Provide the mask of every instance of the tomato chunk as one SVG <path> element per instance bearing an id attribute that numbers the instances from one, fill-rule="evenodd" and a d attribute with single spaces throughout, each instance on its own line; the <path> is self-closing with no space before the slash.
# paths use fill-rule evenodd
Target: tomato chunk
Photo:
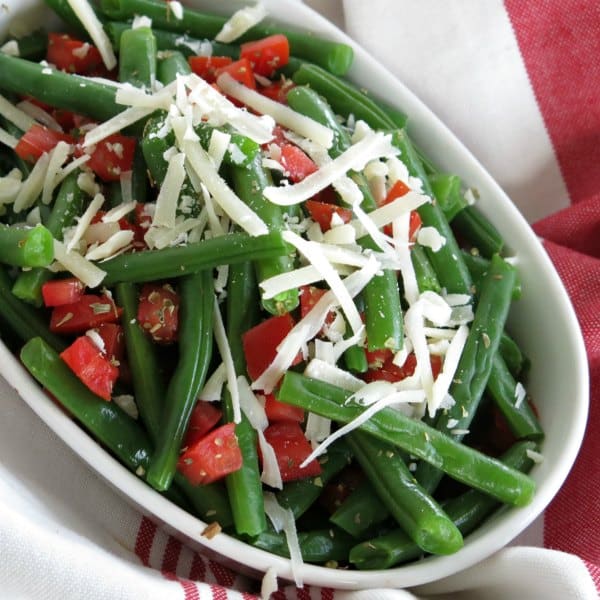
<path id="1" fill-rule="evenodd" d="M 299 182 L 318 170 L 317 165 L 297 146 L 290 144 L 284 144 L 281 148 L 281 164 L 289 175 L 289 179 L 295 183 Z"/>
<path id="2" fill-rule="evenodd" d="M 242 339 L 247 368 L 248 373 L 252 380 L 256 380 L 261 374 L 271 363 L 274 359 L 277 353 L 277 347 L 293 328 L 295 324 L 291 315 L 288 313 L 281 316 L 273 316 L 255 326 L 243 334 Z M 303 359 L 299 353 L 292 364 L 296 365 Z"/>
<path id="3" fill-rule="evenodd" d="M 276 70 L 288 64 L 290 52 L 289 43 L 285 35 L 281 34 L 275 34 L 262 39 L 241 44 L 240 51 L 241 58 L 248 59 L 255 73 L 267 77 L 271 77 Z"/>
<path id="4" fill-rule="evenodd" d="M 151 336 L 154 341 L 167 344 L 177 340 L 178 330 L 179 297 L 173 289 L 168 285 L 146 284 L 142 288 L 137 316 L 139 325 Z"/>
<path id="5" fill-rule="evenodd" d="M 83 294 L 77 302 L 54 307 L 51 315 L 50 330 L 55 333 L 64 334 L 72 334 L 81 333 L 97 327 L 103 323 L 114 323 L 119 319 L 122 309 L 117 307 L 111 298 L 105 295 Z"/>
<path id="6" fill-rule="evenodd" d="M 179 458 L 177 469 L 194 485 L 207 484 L 217 480 L 241 468 L 242 464 L 242 456 L 235 433 L 235 426 L 232 422 L 216 429 L 196 442 L 193 446 L 189 447 Z"/>
<path id="7" fill-rule="evenodd" d="M 88 336 L 84 335 L 77 338 L 72 345 L 62 352 L 60 356 L 83 383 L 93 392 L 105 400 L 110 400 L 114 384 L 120 372 L 99 349 Z"/>
<path id="8" fill-rule="evenodd" d="M 305 205 L 312 219 L 318 223 L 322 231 L 325 232 L 331 229 L 333 219 L 335 214 L 344 223 L 350 222 L 352 218 L 352 211 L 348 209 L 332 204 L 311 200 L 306 200 Z"/>
<path id="9" fill-rule="evenodd" d="M 191 414 L 189 423 L 183 443 L 183 448 L 189 448 L 195 444 L 217 425 L 222 416 L 222 411 L 212 403 L 200 399 L 196 404 Z"/>
<path id="10" fill-rule="evenodd" d="M 120 324 L 114 323 L 102 323 L 95 329 L 102 339 L 104 346 L 104 353 L 109 360 L 114 364 L 118 364 L 123 360 L 125 353 L 125 345 L 123 328 Z"/>
<path id="11" fill-rule="evenodd" d="M 99 142 L 95 147 L 87 164 L 101 179 L 108 182 L 113 181 L 119 181 L 121 174 L 132 170 L 133 161 L 137 139 L 116 133 Z"/>
<path id="12" fill-rule="evenodd" d="M 393 363 L 393 354 L 390 354 L 380 367 L 375 368 L 371 368 L 365 373 L 363 377 L 365 381 L 369 382 L 382 380 L 394 383 L 402 380 L 413 375 L 417 364 L 415 353 L 410 353 L 402 366 L 398 366 Z M 437 355 L 430 355 L 430 361 L 432 370 L 433 378 L 436 379 L 442 367 L 442 359 Z"/>
<path id="13" fill-rule="evenodd" d="M 315 459 L 311 460 L 306 467 L 299 467 L 312 451 L 311 446 L 298 423 L 290 421 L 281 421 L 270 425 L 264 432 L 265 439 L 273 447 L 281 474 L 282 481 L 290 481 L 319 475 L 321 471 L 321 464 Z"/>
<path id="14" fill-rule="evenodd" d="M 390 188 L 386 197 L 382 203 L 382 205 L 389 204 L 398 198 L 403 196 L 411 190 L 406 184 L 399 180 Z M 417 211 L 413 210 L 410 214 L 409 229 L 408 237 L 410 242 L 416 241 L 417 234 L 422 225 L 422 221 Z M 391 224 L 389 224 L 384 227 L 384 233 L 389 236 L 393 236 L 393 228 Z"/>
<path id="15" fill-rule="evenodd" d="M 265 397 L 265 403 L 264 407 L 266 415 L 270 423 L 282 421 L 291 421 L 299 423 L 303 423 L 305 414 L 303 409 L 277 400 L 273 394 L 267 394 Z"/>
<path id="16" fill-rule="evenodd" d="M 49 129 L 42 125 L 36 123 L 30 127 L 20 139 L 14 150 L 20 158 L 29 162 L 36 162 L 44 153 L 49 152 L 62 140 L 70 144 L 74 144 L 75 140 L 72 136 Z"/>
<path id="17" fill-rule="evenodd" d="M 51 280 L 42 285 L 42 295 L 45 307 L 53 307 L 76 302 L 82 297 L 85 287 L 83 283 L 75 277 Z"/>
<path id="18" fill-rule="evenodd" d="M 190 56 L 188 59 L 189 66 L 194 73 L 202 78 L 209 83 L 215 83 L 217 76 L 217 71 L 232 64 L 233 60 L 229 57 L 223 56 Z"/>
<path id="19" fill-rule="evenodd" d="M 252 89 L 256 89 L 256 83 L 251 63 L 245 58 L 241 58 L 241 59 L 221 68 L 217 69 L 215 74 L 217 78 L 223 73 L 227 73 L 235 80 Z"/>
<path id="20" fill-rule="evenodd" d="M 278 82 L 274 82 L 266 86 L 261 86 L 258 90 L 260 93 L 272 100 L 285 104 L 287 103 L 287 93 L 295 86 L 294 81 L 287 79 Z"/>
<path id="21" fill-rule="evenodd" d="M 51 32 L 48 35 L 48 45 L 46 58 L 48 62 L 55 65 L 58 69 L 66 72 L 86 75 L 87 74 L 92 74 L 103 68 L 103 62 L 99 50 L 94 46 L 65 34 Z"/>

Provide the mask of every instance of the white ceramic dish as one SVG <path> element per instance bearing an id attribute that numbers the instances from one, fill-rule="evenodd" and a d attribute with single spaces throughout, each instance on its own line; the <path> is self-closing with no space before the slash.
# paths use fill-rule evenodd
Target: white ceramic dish
<path id="1" fill-rule="evenodd" d="M 567 295 L 542 246 L 516 208 L 476 160 L 435 116 L 407 89 L 335 27 L 301 3 L 293 0 L 265 0 L 270 13 L 277 20 L 354 46 L 356 57 L 350 77 L 365 87 L 377 91 L 381 98 L 409 113 L 412 135 L 431 159 L 443 169 L 460 174 L 465 182 L 480 190 L 480 208 L 495 224 L 518 259 L 524 293 L 510 313 L 510 330 L 533 361 L 528 389 L 537 403 L 547 438 L 543 448 L 544 462 L 534 468 L 532 475 L 539 487 L 533 502 L 526 508 L 500 511 L 466 539 L 464 548 L 451 557 L 432 557 L 416 563 L 384 571 L 366 572 L 328 569 L 309 565 L 302 567 L 301 577 L 305 583 L 347 589 L 415 586 L 439 579 L 473 565 L 507 544 L 539 515 L 558 491 L 573 464 L 584 433 L 588 404 L 588 376 L 586 355 L 578 324 Z M 39 416 L 85 461 L 127 499 L 188 543 L 240 571 L 259 577 L 269 567 L 274 567 L 281 578 L 292 579 L 289 561 L 254 548 L 222 533 L 210 540 L 200 536 L 204 524 L 163 498 L 118 463 L 48 399 L 4 345 L 0 343 L 0 372 Z M 9 18 L 23 22 L 30 28 L 47 22 L 47 14 L 36 0 L 14 0 L 2 4 L 10 9 L 0 15 L 0 36 L 4 36 Z M 186 4 L 228 12 L 242 3 L 210 1 L 191 1 Z"/>

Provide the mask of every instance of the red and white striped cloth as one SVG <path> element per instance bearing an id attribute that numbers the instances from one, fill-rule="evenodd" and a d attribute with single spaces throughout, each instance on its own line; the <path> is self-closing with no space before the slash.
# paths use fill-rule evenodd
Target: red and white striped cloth
<path id="1" fill-rule="evenodd" d="M 409 593 L 389 590 L 345 592 L 312 588 L 281 590 L 277 598 L 364 599 L 425 598 L 432 594 L 489 598 L 596 598 L 600 586 L 600 282 L 600 3 L 586 0 L 488 1 L 388 0 L 308 0 L 310 4 L 346 28 L 347 32 L 414 90 L 458 135 L 506 190 L 546 242 L 546 246 L 570 294 L 581 323 L 590 363 L 592 396 L 588 430 L 580 456 L 564 487 L 544 515 L 517 540 L 521 545 L 508 548 L 466 572 Z M 256 584 L 187 548 L 129 506 L 89 470 L 32 413 L 2 381 L 0 385 L 0 597 L 59 599 L 202 599 L 251 598 L 257 591 Z"/>

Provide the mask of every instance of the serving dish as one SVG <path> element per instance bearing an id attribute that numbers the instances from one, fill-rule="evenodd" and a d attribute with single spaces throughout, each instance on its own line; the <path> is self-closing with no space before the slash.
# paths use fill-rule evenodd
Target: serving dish
<path id="1" fill-rule="evenodd" d="M 303 565 L 300 575 L 306 584 L 349 589 L 414 586 L 447 576 L 480 561 L 509 542 L 540 514 L 559 489 L 573 463 L 583 435 L 586 420 L 588 384 L 585 351 L 576 318 L 564 289 L 541 244 L 518 211 L 482 167 L 427 108 L 388 72 L 332 25 L 305 6 L 292 0 L 273 0 L 264 2 L 270 15 L 277 20 L 353 46 L 357 55 L 349 77 L 366 88 L 377 91 L 378 97 L 410 114 L 410 131 L 418 144 L 440 169 L 458 173 L 469 185 L 479 190 L 481 210 L 498 228 L 518 262 L 524 293 L 511 312 L 509 326 L 511 332 L 533 361 L 527 388 L 538 405 L 547 438 L 543 448 L 544 462 L 534 468 L 532 475 L 539 487 L 532 503 L 525 508 L 500 511 L 466 539 L 464 548 L 450 557 L 432 557 L 416 563 L 384 571 L 358 572 Z M 191 545 L 239 571 L 259 577 L 271 566 L 281 578 L 293 579 L 289 561 L 249 546 L 222 533 L 209 540 L 201 535 L 205 524 L 170 503 L 121 466 L 48 399 L 5 347 L 0 345 L 0 372 L 40 417 L 85 461 L 132 503 Z M 31 0 L 26 2 L 7 2 L 8 11 L 0 16 L 0 33 L 4 34 L 8 19 L 16 19 L 33 28 L 46 22 L 46 12 L 38 9 L 42 3 Z M 242 3 L 197 1 L 187 4 L 224 13 L 234 11 Z"/>

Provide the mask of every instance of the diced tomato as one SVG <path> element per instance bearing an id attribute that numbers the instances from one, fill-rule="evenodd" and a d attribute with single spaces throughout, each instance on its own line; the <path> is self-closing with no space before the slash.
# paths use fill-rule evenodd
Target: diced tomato
<path id="1" fill-rule="evenodd" d="M 288 39 L 282 34 L 275 34 L 259 40 L 251 41 L 241 44 L 240 51 L 241 58 L 248 59 L 254 72 L 265 77 L 271 77 L 276 70 L 288 64 L 290 51 Z"/>
<path id="2" fill-rule="evenodd" d="M 179 297 L 173 289 L 168 285 L 146 284 L 142 288 L 137 316 L 139 325 L 157 342 L 167 344 L 177 340 L 178 330 Z"/>
<path id="3" fill-rule="evenodd" d="M 103 180 L 108 182 L 113 181 L 118 181 L 122 173 L 132 170 L 133 161 L 137 139 L 116 133 L 99 142 L 95 147 L 88 162 L 85 164 L 92 170 Z"/>
<path id="4" fill-rule="evenodd" d="M 83 283 L 75 277 L 59 279 L 50 280 L 42 285 L 42 295 L 45 307 L 53 307 L 76 302 L 82 297 L 85 287 Z"/>
<path id="5" fill-rule="evenodd" d="M 368 382 L 384 380 L 382 381 L 388 381 L 393 383 L 404 379 L 413 375 L 417 364 L 415 353 L 410 353 L 401 368 L 393 363 L 393 355 L 391 354 L 379 368 L 370 369 L 363 376 L 364 380 Z M 442 359 L 436 355 L 430 355 L 430 361 L 432 370 L 433 378 L 436 379 L 442 367 Z"/>
<path id="6" fill-rule="evenodd" d="M 267 394 L 265 397 L 265 403 L 264 407 L 266 415 L 270 423 L 282 421 L 291 421 L 301 423 L 304 421 L 304 409 L 277 400 L 273 394 Z"/>
<path id="7" fill-rule="evenodd" d="M 300 312 L 301 318 L 304 318 L 312 309 L 326 292 L 326 290 L 309 285 L 305 285 L 300 288 Z"/>
<path id="8" fill-rule="evenodd" d="M 336 192 L 333 186 L 328 186 L 321 190 L 311 198 L 311 200 L 320 202 L 322 203 L 338 205 L 338 197 Z"/>
<path id="9" fill-rule="evenodd" d="M 103 62 L 100 53 L 96 47 L 87 43 L 74 38 L 66 34 L 54 33 L 48 33 L 48 45 L 46 59 L 49 63 L 53 64 L 59 69 L 71 73 L 75 73 L 85 75 L 93 74 L 103 69 Z"/>
<path id="10" fill-rule="evenodd" d="M 298 423 L 290 421 L 281 421 L 269 425 L 264 432 L 265 439 L 273 447 L 281 474 L 282 480 L 286 482 L 319 475 L 321 471 L 321 465 L 315 458 L 304 468 L 299 467 L 312 451 L 311 446 Z"/>
<path id="11" fill-rule="evenodd" d="M 390 203 L 409 192 L 410 188 L 406 184 L 399 180 L 390 189 L 386 197 L 381 205 L 385 205 Z M 409 227 L 409 241 L 414 242 L 419 230 L 422 225 L 422 221 L 418 212 L 413 210 L 410 214 Z M 393 236 L 393 229 L 391 224 L 389 224 L 384 227 L 384 233 L 389 236 Z"/>
<path id="12" fill-rule="evenodd" d="M 246 58 L 242 58 L 237 61 L 216 70 L 216 77 L 218 78 L 221 74 L 226 73 L 230 75 L 235 80 L 252 89 L 256 89 L 256 83 L 250 62 Z"/>
<path id="13" fill-rule="evenodd" d="M 42 125 L 36 123 L 30 127 L 20 139 L 15 149 L 18 156 L 24 160 L 34 163 L 45 153 L 51 151 L 60 141 L 64 141 L 70 144 L 75 144 L 75 139 L 70 135 L 52 130 Z"/>
<path id="14" fill-rule="evenodd" d="M 134 223 L 138 225 L 144 229 L 148 229 L 152 222 L 152 215 L 148 213 L 146 204 L 137 201 L 134 211 Z"/>
<path id="15" fill-rule="evenodd" d="M 123 328 L 120 324 L 114 323 L 102 323 L 95 329 L 102 339 L 104 343 L 104 353 L 109 360 L 115 365 L 119 363 L 123 360 L 125 352 L 125 345 Z"/>
<path id="16" fill-rule="evenodd" d="M 221 419 L 223 412 L 212 403 L 200 399 L 197 402 L 191 414 L 187 430 L 184 439 L 182 448 L 190 448 L 213 429 Z"/>
<path id="17" fill-rule="evenodd" d="M 196 442 L 193 446 L 189 447 L 180 457 L 177 466 L 178 470 L 194 485 L 202 485 L 210 483 L 240 469 L 242 465 L 242 456 L 235 432 L 235 427 L 234 423 L 228 423 L 216 429 Z"/>
<path id="18" fill-rule="evenodd" d="M 365 353 L 369 369 L 377 369 L 382 368 L 385 363 L 393 358 L 393 352 L 389 349 L 385 349 L 371 350 L 365 349 Z"/>
<path id="19" fill-rule="evenodd" d="M 273 139 L 266 145 L 274 144 L 280 147 L 290 143 L 285 136 L 285 131 L 280 125 L 276 125 L 273 129 Z"/>
<path id="20" fill-rule="evenodd" d="M 295 85 L 293 81 L 289 79 L 283 79 L 278 82 L 274 82 L 269 85 L 259 87 L 258 90 L 261 94 L 275 101 L 285 104 L 287 103 L 287 94 Z"/>
<path id="21" fill-rule="evenodd" d="M 295 183 L 299 182 L 318 170 L 317 165 L 298 147 L 288 143 L 281 146 L 281 164 L 289 175 L 289 179 Z"/>
<path id="22" fill-rule="evenodd" d="M 115 322 L 119 319 L 122 309 L 115 306 L 113 300 L 107 296 L 84 294 L 75 302 L 54 307 L 51 315 L 50 330 L 55 333 L 64 334 L 72 334 L 81 333 L 97 327 L 101 324 Z"/>
<path id="23" fill-rule="evenodd" d="M 254 382 L 274 359 L 277 353 L 277 347 L 285 338 L 295 325 L 294 320 L 290 314 L 286 313 L 285 315 L 271 317 L 260 323 L 243 334 L 242 339 L 248 374 Z M 292 364 L 298 364 L 303 359 L 299 353 Z"/>
<path id="24" fill-rule="evenodd" d="M 119 375 L 119 371 L 99 349 L 88 336 L 84 335 L 77 338 L 74 343 L 61 353 L 61 357 L 81 381 L 93 392 L 105 400 L 110 400 L 113 387 Z"/>
<path id="25" fill-rule="evenodd" d="M 188 59 L 189 66 L 194 73 L 209 83 L 215 83 L 217 76 L 217 71 L 232 64 L 233 60 L 229 57 L 223 56 L 190 56 Z"/>
<path id="26" fill-rule="evenodd" d="M 352 216 L 352 211 L 348 209 L 332 204 L 311 200 L 306 200 L 305 205 L 312 219 L 318 223 L 322 231 L 325 232 L 331 229 L 331 224 L 333 216 L 336 215 L 345 223 L 351 222 Z"/>

